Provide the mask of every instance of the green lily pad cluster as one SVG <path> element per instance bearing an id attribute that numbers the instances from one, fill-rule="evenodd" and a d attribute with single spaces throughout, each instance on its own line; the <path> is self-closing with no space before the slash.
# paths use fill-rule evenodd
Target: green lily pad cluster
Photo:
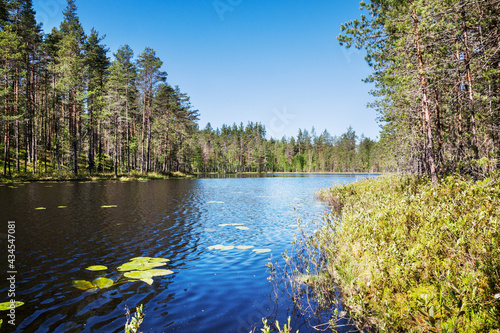
<path id="1" fill-rule="evenodd" d="M 112 279 L 104 277 L 98 277 L 91 282 L 86 280 L 73 280 L 73 286 L 81 290 L 90 291 L 101 289 L 105 289 L 117 284 L 130 281 L 142 281 L 150 285 L 153 283 L 153 277 L 169 275 L 174 273 L 173 271 L 165 269 L 155 269 L 158 267 L 164 266 L 171 260 L 164 258 L 140 257 L 136 257 L 118 267 L 117 271 L 122 273 L 125 278 L 127 279 L 120 281 L 121 276 L 117 281 L 113 281 Z M 94 265 L 86 268 L 86 270 L 99 272 L 106 271 L 108 268 L 102 265 Z"/>
<path id="2" fill-rule="evenodd" d="M 78 288 L 78 289 L 87 291 L 88 290 L 94 290 L 98 288 L 101 289 L 105 289 L 110 287 L 114 285 L 114 281 L 108 278 L 104 277 L 98 277 L 91 282 L 84 280 L 75 280 L 72 282 L 74 287 Z"/>
<path id="3" fill-rule="evenodd" d="M 152 277 L 157 276 L 161 276 L 173 274 L 174 272 L 170 270 L 160 269 L 155 269 L 156 267 L 160 267 L 165 265 L 171 260 L 164 258 L 141 257 L 137 257 L 130 260 L 130 261 L 118 267 L 117 270 L 121 272 L 125 272 L 124 276 L 134 280 L 139 280 L 144 282 L 150 285 L 153 283 Z"/>

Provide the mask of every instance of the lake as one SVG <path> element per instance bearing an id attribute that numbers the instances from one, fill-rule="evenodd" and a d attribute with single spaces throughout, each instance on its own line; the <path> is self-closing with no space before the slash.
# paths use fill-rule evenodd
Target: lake
<path id="1" fill-rule="evenodd" d="M 26 302 L 16 310 L 15 332 L 123 332 L 126 307 L 134 311 L 136 306 L 143 304 L 146 316 L 140 332 L 249 332 L 256 326 L 259 333 L 263 317 L 272 316 L 283 324 L 293 312 L 290 299 L 275 300 L 267 266 L 271 253 L 274 259 L 281 259 L 281 253 L 292 248 L 291 242 L 297 230 L 297 221 L 319 221 L 328 209 L 315 198 L 313 191 L 336 184 L 355 181 L 366 176 L 354 175 L 302 175 L 298 174 L 243 178 L 158 180 L 121 182 L 52 182 L 17 184 L 0 184 L 0 217 L 2 228 L 0 268 L 4 277 L 0 283 L 0 302 L 9 301 L 6 278 L 7 264 L 7 221 L 16 221 L 16 300 Z M 116 268 L 136 257 L 156 257 L 170 259 L 162 269 L 172 270 L 173 274 L 154 277 L 151 285 L 142 281 L 127 281 Z M 116 285 L 104 289 L 85 291 L 73 287 L 72 280 L 93 280 L 100 275 L 115 281 Z M 304 332 L 310 330 L 298 315 L 293 317 L 294 328 Z M 104 264 L 108 269 L 104 271 L 88 271 L 85 267 Z M 253 248 L 208 249 L 219 244 L 226 246 L 248 246 Z M 4 321 L 2 332 L 11 329 L 4 311 L 0 316 Z M 258 253 L 254 249 L 270 249 L 270 252 Z"/>

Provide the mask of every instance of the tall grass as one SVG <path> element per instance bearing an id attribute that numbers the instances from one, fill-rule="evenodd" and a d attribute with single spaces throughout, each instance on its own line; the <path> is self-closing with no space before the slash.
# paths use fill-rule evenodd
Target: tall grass
<path id="1" fill-rule="evenodd" d="M 325 219 L 321 230 L 305 241 L 307 247 L 324 259 L 326 267 L 316 269 L 324 264 L 309 259 L 309 265 L 316 267 L 315 271 L 326 271 L 329 276 L 316 291 L 317 295 L 339 288 L 350 316 L 356 319 L 361 326 L 387 332 L 500 332 L 500 185 L 494 178 L 476 182 L 452 176 L 441 180 L 438 186 L 433 186 L 428 180 L 408 175 L 389 175 L 352 184 L 331 187 L 320 192 L 318 196 L 334 207 L 333 213 Z"/>

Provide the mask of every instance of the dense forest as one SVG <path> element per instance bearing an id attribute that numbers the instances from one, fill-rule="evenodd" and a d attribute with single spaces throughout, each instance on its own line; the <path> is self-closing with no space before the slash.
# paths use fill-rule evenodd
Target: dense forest
<path id="1" fill-rule="evenodd" d="M 279 171 L 379 171 L 384 165 L 377 157 L 376 143 L 368 138 L 358 137 L 351 128 L 338 137 L 332 137 L 326 130 L 317 137 L 315 131 L 300 130 L 297 138 L 267 139 L 265 127 L 259 123 L 254 123 L 226 126 L 215 130 L 209 125 L 201 131 L 196 124 L 200 113 L 191 105 L 189 96 L 167 82 L 167 73 L 162 71 L 163 62 L 150 47 L 135 57 L 130 46 L 124 45 L 110 58 L 102 37 L 94 28 L 87 35 L 79 21 L 75 0 L 69 0 L 61 26 L 46 34 L 36 21 L 32 1 L 0 0 L 0 93 L 0 146 L 2 150 L 3 175 L 25 173 L 44 174 L 113 172 L 117 175 L 133 172 L 256 172 Z"/>
<path id="2" fill-rule="evenodd" d="M 500 8 L 498 0 L 481 0 L 477 1 L 455 0 L 448 1 L 422 0 L 401 1 L 397 0 L 374 0 L 367 3 L 361 1 L 362 16 L 343 25 L 339 41 L 347 47 L 355 46 L 368 52 L 366 58 L 374 73 L 366 80 L 375 84 L 374 96 L 378 98 L 373 107 L 377 110 L 384 125 L 380 141 L 387 158 L 402 169 L 421 174 L 429 174 L 436 183 L 440 175 L 452 172 L 464 174 L 477 174 L 479 169 L 494 170 L 499 168 L 500 156 Z"/>

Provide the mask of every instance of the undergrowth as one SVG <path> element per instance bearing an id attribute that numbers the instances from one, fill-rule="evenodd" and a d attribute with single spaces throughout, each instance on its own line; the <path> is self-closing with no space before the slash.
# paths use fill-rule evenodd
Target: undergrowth
<path id="1" fill-rule="evenodd" d="M 350 184 L 335 186 L 321 191 L 318 196 L 334 207 L 333 213 L 326 217 L 320 230 L 302 241 L 307 253 L 303 258 L 308 268 L 295 269 L 294 281 L 300 276 L 298 272 L 307 271 L 318 277 L 310 278 L 307 274 L 302 282 L 314 286 L 316 300 L 331 299 L 331 294 L 338 289 L 349 314 L 364 329 L 390 332 L 500 332 L 500 187 L 498 176 L 474 182 L 457 176 L 445 177 L 434 187 L 429 180 L 409 175 L 389 175 Z"/>

